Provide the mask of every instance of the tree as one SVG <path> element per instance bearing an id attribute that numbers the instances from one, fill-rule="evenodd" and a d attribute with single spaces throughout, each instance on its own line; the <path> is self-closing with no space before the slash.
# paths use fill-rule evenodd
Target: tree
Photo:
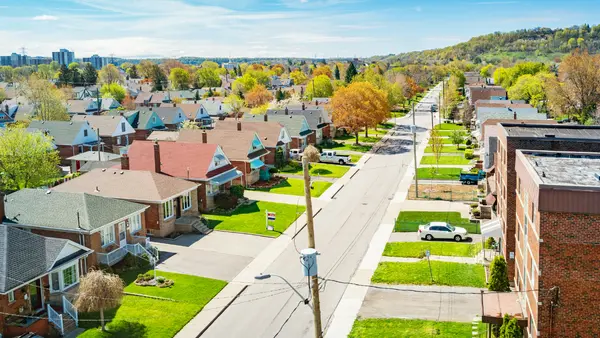
<path id="1" fill-rule="evenodd" d="M 213 61 L 210 61 L 206 60 L 208 61 L 203 61 L 201 65 L 199 66 L 202 68 L 215 70 L 220 68 L 219 64 Z"/>
<path id="2" fill-rule="evenodd" d="M 462 132 L 458 130 L 454 130 L 451 135 L 450 138 L 453 144 L 456 145 L 456 146 L 458 150 L 460 145 L 464 140 L 464 138 Z"/>
<path id="3" fill-rule="evenodd" d="M 439 169 L 439 160 L 442 154 L 444 146 L 443 139 L 440 134 L 439 130 L 435 129 L 431 130 L 430 146 L 432 150 L 435 157 L 436 163 L 436 165 Z"/>
<path id="4" fill-rule="evenodd" d="M 278 102 L 284 100 L 285 98 L 285 94 L 280 88 L 276 91 L 275 98 Z"/>
<path id="5" fill-rule="evenodd" d="M 126 95 L 121 104 L 123 108 L 124 108 L 127 110 L 135 110 L 136 108 L 135 100 L 129 95 Z"/>
<path id="6" fill-rule="evenodd" d="M 340 70 L 338 64 L 335 65 L 334 76 L 335 80 L 339 80 L 341 79 L 340 74 Z"/>
<path id="7" fill-rule="evenodd" d="M 138 79 L 139 77 L 138 70 L 136 65 L 132 65 L 131 67 L 127 69 L 127 73 L 130 77 L 130 78 L 134 79 Z"/>
<path id="8" fill-rule="evenodd" d="M 150 79 L 154 73 L 154 67 L 152 66 L 156 65 L 151 61 L 147 60 L 142 60 L 138 65 L 138 69 L 139 73 L 142 77 L 146 79 Z"/>
<path id="9" fill-rule="evenodd" d="M 245 94 L 257 85 L 257 80 L 251 75 L 249 71 L 248 71 L 241 77 L 240 77 L 233 82 L 232 86 L 232 90 L 235 92 L 240 92 Z"/>
<path id="10" fill-rule="evenodd" d="M 221 80 L 219 76 L 214 69 L 210 68 L 201 68 L 196 71 L 195 75 L 194 84 L 196 88 L 211 87 L 219 87 L 221 84 Z"/>
<path id="11" fill-rule="evenodd" d="M 331 79 L 333 79 L 333 75 L 330 67 L 326 66 L 325 64 L 314 69 L 312 75 L 314 76 L 312 77 L 317 77 L 321 75 L 324 75 L 330 78 Z"/>
<path id="12" fill-rule="evenodd" d="M 231 111 L 236 119 L 240 117 L 241 117 L 241 112 L 244 107 L 245 103 L 244 99 L 243 99 L 238 96 L 234 94 L 230 95 L 226 98 L 225 98 L 223 102 L 231 107 Z"/>
<path id="13" fill-rule="evenodd" d="M 122 86 L 117 83 L 112 83 L 110 84 L 105 84 L 101 87 L 100 92 L 103 98 L 112 98 L 120 102 L 121 103 L 125 99 L 126 93 L 125 89 Z"/>
<path id="14" fill-rule="evenodd" d="M 537 107 L 547 100 L 546 91 L 547 93 L 546 83 L 554 79 L 554 75 L 549 73 L 544 72 L 533 75 L 527 74 L 520 76 L 512 87 L 508 91 L 508 97 L 512 100 L 524 100 L 531 104 L 532 106 Z"/>
<path id="15" fill-rule="evenodd" d="M 273 99 L 273 95 L 267 90 L 265 86 L 259 84 L 252 89 L 246 93 L 245 98 L 246 104 L 251 108 L 255 108 L 266 104 Z"/>
<path id="16" fill-rule="evenodd" d="M 2 88 L 0 88 L 0 103 L 4 101 L 7 98 L 5 90 Z M 2 109 L 4 108 L 0 107 L 0 111 L 2 111 Z"/>
<path id="17" fill-rule="evenodd" d="M 493 66 L 492 64 L 489 64 L 481 68 L 480 72 L 480 76 L 485 78 L 489 78 L 491 75 L 491 70 Z"/>
<path id="18" fill-rule="evenodd" d="M 500 329 L 500 338 L 523 338 L 523 333 L 521 327 L 520 327 L 516 318 L 510 318 L 506 313 L 503 319 L 503 323 Z"/>
<path id="19" fill-rule="evenodd" d="M 97 71 L 91 64 L 92 63 L 85 63 L 82 76 L 83 80 L 86 85 L 95 85 L 97 81 L 98 76 L 98 72 Z"/>
<path id="20" fill-rule="evenodd" d="M 333 96 L 333 86 L 330 78 L 326 75 L 319 75 L 311 80 L 308 84 L 306 90 L 305 95 L 311 100 L 316 97 L 322 98 L 329 97 Z"/>
<path id="21" fill-rule="evenodd" d="M 358 133 L 362 128 L 375 127 L 380 123 L 386 120 L 389 115 L 389 104 L 385 92 L 376 88 L 372 84 L 365 82 L 357 82 L 351 84 L 347 87 L 340 88 L 331 99 L 331 108 L 334 122 L 340 128 L 344 128 L 355 135 L 356 139 L 356 144 L 358 144 Z"/>
<path id="22" fill-rule="evenodd" d="M 297 85 L 301 85 L 306 84 L 306 83 L 308 79 L 306 75 L 301 71 L 300 70 L 296 70 L 292 72 L 291 72 L 289 76 L 293 81 L 294 84 Z"/>
<path id="23" fill-rule="evenodd" d="M 64 93 L 46 80 L 38 78 L 36 75 L 32 75 L 23 85 L 23 91 L 26 98 L 34 107 L 33 116 L 41 120 L 50 121 L 54 120 L 61 121 L 65 121 L 70 119 L 66 108 L 66 99 Z"/>
<path id="24" fill-rule="evenodd" d="M 196 130 L 201 129 L 197 122 L 189 120 L 185 120 L 181 125 L 181 129 L 189 129 Z"/>
<path id="25" fill-rule="evenodd" d="M 350 62 L 348 69 L 346 70 L 345 79 L 346 83 L 351 83 L 354 78 L 358 73 L 355 67 L 354 63 Z"/>
<path id="26" fill-rule="evenodd" d="M 106 273 L 99 270 L 91 270 L 86 275 L 81 278 L 77 297 L 74 304 L 78 311 L 85 312 L 100 312 L 100 319 L 102 331 L 106 331 L 104 316 L 104 310 L 117 307 L 121 302 L 123 295 L 124 285 L 122 280 L 118 275 Z"/>
<path id="27" fill-rule="evenodd" d="M 182 90 L 189 89 L 190 83 L 190 76 L 188 72 L 184 69 L 182 68 L 172 68 L 170 74 L 169 79 L 171 83 L 171 84 L 175 89 Z"/>
<path id="28" fill-rule="evenodd" d="M 51 80 L 55 77 L 55 73 L 51 68 L 49 64 L 40 64 L 42 65 L 38 65 L 38 69 L 36 73 L 38 77 L 46 80 Z"/>
<path id="29" fill-rule="evenodd" d="M 319 162 L 320 160 L 320 152 L 317 148 L 312 145 L 309 144 L 304 150 L 302 156 L 307 158 L 310 162 Z"/>
<path id="30" fill-rule="evenodd" d="M 242 70 L 239 64 L 238 65 L 236 69 L 236 75 L 238 76 L 242 76 L 243 74 L 242 75 Z"/>
<path id="31" fill-rule="evenodd" d="M 161 68 L 158 65 L 154 64 L 151 67 L 150 76 L 149 76 L 151 80 L 153 83 L 153 90 L 156 91 L 162 91 L 164 87 L 164 85 L 168 83 L 167 78 L 165 74 Z"/>
<path id="32" fill-rule="evenodd" d="M 98 74 L 98 76 L 100 84 L 122 83 L 123 81 L 122 77 L 117 67 L 112 64 L 109 64 L 102 68 Z"/>
<path id="33" fill-rule="evenodd" d="M 0 131 L 0 190 L 5 191 L 14 191 L 26 188 L 36 188 L 46 185 L 56 178 L 60 177 L 60 173 L 58 167 L 60 159 L 57 151 L 53 149 L 52 139 L 40 132 L 29 132 L 23 128 L 11 128 Z"/>
<path id="34" fill-rule="evenodd" d="M 59 72 L 57 81 L 57 85 L 60 86 L 65 86 L 71 84 L 72 80 L 72 77 L 71 72 L 67 66 L 63 64 L 60 69 Z"/>
<path id="35" fill-rule="evenodd" d="M 276 64 L 271 67 L 271 71 L 272 71 L 276 74 L 274 75 L 281 76 L 285 71 L 285 69 L 283 65 L 281 64 Z"/>
<path id="36" fill-rule="evenodd" d="M 505 258 L 501 256 L 495 256 L 490 266 L 490 280 L 487 288 L 491 291 L 503 292 L 510 291 L 509 282 L 508 276 L 507 265 Z"/>

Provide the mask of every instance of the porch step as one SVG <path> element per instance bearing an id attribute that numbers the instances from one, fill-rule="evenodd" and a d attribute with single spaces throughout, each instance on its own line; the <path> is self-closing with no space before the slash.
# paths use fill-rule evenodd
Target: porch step
<path id="1" fill-rule="evenodd" d="M 63 313 L 63 323 L 64 335 L 66 335 L 78 328 L 77 327 L 75 320 L 72 317 L 65 313 Z"/>
<path id="2" fill-rule="evenodd" d="M 201 234 L 206 235 L 212 232 L 213 230 L 209 228 L 203 223 L 201 221 L 199 216 L 184 216 L 176 220 L 176 224 L 182 224 L 189 225 L 193 228 L 192 229 Z"/>

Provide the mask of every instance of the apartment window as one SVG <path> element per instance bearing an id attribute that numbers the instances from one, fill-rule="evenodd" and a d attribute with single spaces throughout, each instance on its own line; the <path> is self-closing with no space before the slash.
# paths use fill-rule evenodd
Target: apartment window
<path id="1" fill-rule="evenodd" d="M 141 230 L 142 226 L 141 217 L 141 213 L 130 218 L 129 219 L 129 223 L 130 231 L 131 233 L 135 233 L 140 230 Z"/>
<path id="2" fill-rule="evenodd" d="M 192 200 L 191 196 L 191 192 L 190 192 L 186 195 L 182 196 L 182 202 L 183 210 L 188 210 L 191 208 Z"/>
<path id="3" fill-rule="evenodd" d="M 10 291 L 8 294 L 8 301 L 9 303 L 13 303 L 15 300 L 15 295 L 14 291 Z"/>
<path id="4" fill-rule="evenodd" d="M 101 241 L 101 245 L 104 247 L 115 242 L 115 238 L 114 227 L 113 225 L 108 225 L 110 226 L 106 226 L 100 230 Z"/>
<path id="5" fill-rule="evenodd" d="M 126 131 L 126 126 L 125 122 L 122 122 L 121 125 L 121 131 L 124 132 Z"/>
<path id="6" fill-rule="evenodd" d="M 84 137 L 88 137 L 88 130 L 86 129 L 84 129 Z"/>
<path id="7" fill-rule="evenodd" d="M 169 200 L 163 204 L 163 210 L 164 218 L 165 220 L 170 218 L 174 215 L 173 200 Z"/>

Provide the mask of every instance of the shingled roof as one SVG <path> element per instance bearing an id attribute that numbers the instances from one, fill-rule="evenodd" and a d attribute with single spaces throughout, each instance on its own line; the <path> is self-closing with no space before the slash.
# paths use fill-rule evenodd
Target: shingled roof
<path id="1" fill-rule="evenodd" d="M 270 152 L 263 148 L 264 146 L 255 132 L 249 130 L 236 131 L 238 130 L 210 130 L 206 132 L 207 136 L 207 143 L 212 144 L 218 144 L 230 160 L 247 161 L 262 156 Z M 202 134 L 206 131 L 188 129 L 183 129 L 179 131 L 178 142 L 197 143 L 202 143 Z"/>

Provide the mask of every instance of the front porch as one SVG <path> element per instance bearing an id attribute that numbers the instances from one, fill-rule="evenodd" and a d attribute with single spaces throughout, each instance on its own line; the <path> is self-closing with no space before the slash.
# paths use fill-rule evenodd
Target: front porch
<path id="1" fill-rule="evenodd" d="M 109 266 L 113 266 L 122 260 L 128 253 L 137 256 L 147 255 L 150 261 L 150 264 L 155 264 L 158 259 L 159 253 L 157 249 L 151 245 L 149 237 L 132 236 L 131 243 L 124 244 L 107 253 L 96 253 L 98 261 L 98 263 Z"/>

